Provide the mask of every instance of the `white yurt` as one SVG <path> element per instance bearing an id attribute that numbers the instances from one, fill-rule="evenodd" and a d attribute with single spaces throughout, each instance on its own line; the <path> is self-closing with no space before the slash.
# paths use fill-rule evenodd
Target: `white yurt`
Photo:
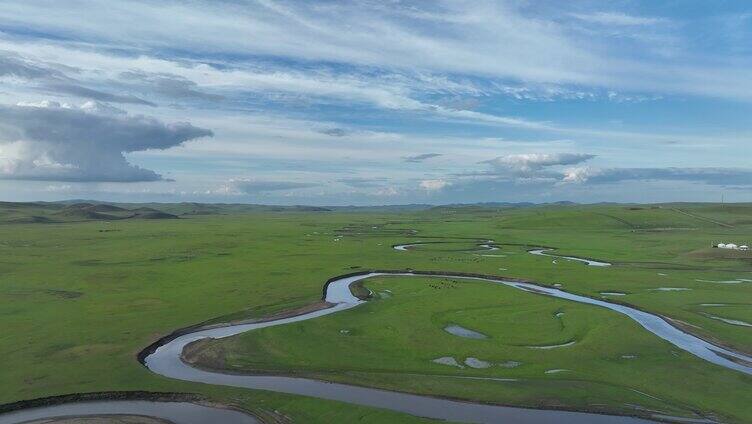
<path id="1" fill-rule="evenodd" d="M 732 243 L 728 243 L 727 245 L 726 243 L 726 248 L 729 249 L 738 249 L 738 246 L 736 244 Z"/>
<path id="2" fill-rule="evenodd" d="M 726 248 L 726 244 L 724 243 L 719 243 L 718 245 L 717 243 L 717 248 Z"/>

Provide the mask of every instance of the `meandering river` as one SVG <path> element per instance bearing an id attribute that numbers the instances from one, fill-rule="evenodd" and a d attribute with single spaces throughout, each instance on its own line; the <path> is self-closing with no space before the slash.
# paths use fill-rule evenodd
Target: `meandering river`
<path id="1" fill-rule="evenodd" d="M 352 294 L 350 287 L 353 283 L 378 276 L 435 277 L 481 281 L 503 285 L 528 292 L 606 308 L 629 317 L 647 330 L 677 347 L 707 361 L 726 368 L 752 375 L 752 357 L 714 345 L 675 327 L 661 317 L 627 306 L 571 293 L 555 288 L 529 283 L 491 277 L 448 273 L 394 272 L 369 272 L 360 274 L 343 276 L 330 280 L 325 289 L 325 299 L 332 307 L 300 315 L 263 322 L 240 324 L 208 329 L 201 329 L 167 339 L 143 358 L 144 365 L 156 374 L 185 381 L 272 391 L 314 397 L 391 410 L 429 418 L 459 422 L 486 423 L 511 422 L 521 424 L 563 423 L 594 424 L 648 423 L 653 421 L 632 417 L 604 415 L 591 413 L 519 408 L 465 402 L 296 377 L 265 375 L 249 375 L 227 374 L 194 368 L 181 360 L 182 351 L 189 343 L 206 338 L 223 338 L 258 329 L 313 319 L 353 308 L 364 303 Z M 90 407 L 85 403 L 48 407 L 49 416 L 58 416 L 57 411 L 66 411 L 73 407 L 80 415 Z M 15 417 L 23 416 L 24 410 L 0 416 L 0 424 L 21 423 Z M 229 418 L 220 422 L 231 423 L 247 423 L 248 415 L 237 420 Z M 186 417 L 179 416 L 170 418 L 176 423 L 191 424 Z M 46 408 L 36 408 L 34 416 L 43 416 Z M 102 403 L 89 413 L 103 413 Z M 128 401 L 121 402 L 111 401 L 110 406 L 123 405 Z"/>
<path id="2" fill-rule="evenodd" d="M 423 274 L 415 272 L 372 272 L 362 274 L 345 276 L 332 280 L 326 288 L 325 300 L 334 305 L 330 308 L 296 316 L 266 322 L 243 324 L 197 331 L 177 337 L 163 344 L 145 358 L 145 365 L 155 373 L 172 378 L 189 381 L 266 390 L 316 397 L 367 406 L 383 408 L 431 418 L 463 422 L 493 423 L 506 420 L 517 423 L 544 423 L 554 421 L 564 423 L 635 423 L 648 421 L 634 418 L 570 412 L 505 407 L 454 401 L 343 384 L 331 383 L 302 378 L 266 375 L 262 376 L 227 374 L 196 369 L 179 359 L 186 344 L 208 337 L 222 338 L 257 329 L 312 319 L 356 307 L 363 303 L 351 293 L 350 287 L 353 283 L 374 277 L 393 275 L 406 277 L 427 276 L 482 281 L 504 285 L 536 294 L 545 295 L 606 308 L 625 315 L 636 321 L 647 330 L 678 347 L 712 363 L 752 375 L 752 358 L 714 345 L 673 326 L 661 317 L 626 306 L 570 293 L 559 289 L 522 282 L 511 281 L 488 277 L 447 274 Z"/>
<path id="3" fill-rule="evenodd" d="M 580 262 L 584 263 L 590 266 L 603 267 L 611 266 L 611 263 L 599 261 L 591 259 L 577 257 L 571 256 L 566 256 L 556 255 L 548 253 L 554 249 L 534 249 L 527 252 L 531 254 L 542 256 L 546 256 Z"/>
<path id="4" fill-rule="evenodd" d="M 572 256 L 554 255 L 556 254 L 548 253 L 555 249 L 547 248 L 539 248 L 530 250 L 529 249 L 528 253 L 539 256 L 546 256 L 580 262 L 584 263 L 590 266 L 601 267 L 611 266 L 612 264 L 607 262 L 591 259 Z M 417 242 L 406 244 L 393 245 L 393 249 L 400 251 L 407 251 L 414 247 L 435 244 L 450 243 L 448 242 Z M 488 240 L 488 241 L 480 243 L 475 242 L 477 247 L 490 251 L 499 250 L 499 248 L 493 244 L 493 240 Z"/>

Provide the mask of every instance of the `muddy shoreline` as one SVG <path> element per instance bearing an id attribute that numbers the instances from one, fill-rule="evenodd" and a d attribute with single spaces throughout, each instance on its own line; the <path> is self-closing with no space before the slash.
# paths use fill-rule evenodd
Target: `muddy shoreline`
<path id="1" fill-rule="evenodd" d="M 5 414 L 10 414 L 41 409 L 92 404 L 114 402 L 118 404 L 132 402 L 146 402 L 152 404 L 174 404 L 178 408 L 183 408 L 187 403 L 192 408 L 206 408 L 218 411 L 227 411 L 244 417 L 253 422 L 263 422 L 261 418 L 254 413 L 236 405 L 222 403 L 214 401 L 203 395 L 194 393 L 134 391 L 106 391 L 104 392 L 96 392 L 76 393 L 24 400 L 0 405 L 0 421 L 4 422 Z M 113 413 L 108 406 L 107 411 L 102 411 L 95 413 L 88 411 L 72 414 L 52 415 L 35 419 L 39 420 L 115 416 L 125 415 L 130 416 L 142 416 L 160 422 L 174 422 L 161 417 L 142 412 L 141 408 L 135 411 Z"/>
<path id="2" fill-rule="evenodd" d="M 210 402 L 202 395 L 190 393 L 164 392 L 134 391 L 109 391 L 107 392 L 98 392 L 76 393 L 31 399 L 4 404 L 0 404 L 0 413 L 5 413 L 24 409 L 53 406 L 69 403 L 93 401 L 108 401 L 131 400 L 162 402 L 187 402 L 220 407 L 219 404 Z"/>

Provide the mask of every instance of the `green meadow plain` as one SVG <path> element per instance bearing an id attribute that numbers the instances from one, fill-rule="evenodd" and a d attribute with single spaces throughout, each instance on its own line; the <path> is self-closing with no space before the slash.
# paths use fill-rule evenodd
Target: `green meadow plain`
<path id="1" fill-rule="evenodd" d="M 154 375 L 136 361 L 137 352 L 173 330 L 199 323 L 259 318 L 321 301 L 323 282 L 334 276 L 369 269 L 452 271 L 494 275 L 560 285 L 570 292 L 622 302 L 667 317 L 677 325 L 711 341 L 749 353 L 752 348 L 752 306 L 752 253 L 712 248 L 718 242 L 752 243 L 752 205 L 687 204 L 506 207 L 439 207 L 408 211 L 243 208 L 236 206 L 157 205 L 120 207 L 0 204 L 0 355 L 3 359 L 0 403 L 72 393 L 134 390 L 197 393 L 215 401 L 244 407 L 270 422 L 422 422 L 426 420 L 385 411 L 302 397 L 181 382 Z M 188 358 L 202 367 L 299 375 L 403 391 L 502 404 L 650 416 L 655 413 L 686 417 L 712 417 L 726 423 L 752 422 L 752 377 L 705 362 L 652 335 L 627 318 L 604 309 L 540 296 L 489 283 L 433 278 L 380 277 L 364 282 L 372 297 L 363 306 L 314 320 L 256 331 L 195 346 Z M 589 267 L 582 263 L 527 254 L 528 247 L 556 247 L 556 253 L 612 261 L 612 267 Z M 433 359 L 451 356 L 517 366 L 459 367 L 434 363 Z M 486 334 L 486 339 L 463 339 L 442 330 L 452 323 Z M 419 241 L 440 241 L 397 252 L 392 245 Z M 476 242 L 493 239 L 500 251 L 479 250 Z M 560 344 L 570 345 L 551 349 L 530 348 Z"/>

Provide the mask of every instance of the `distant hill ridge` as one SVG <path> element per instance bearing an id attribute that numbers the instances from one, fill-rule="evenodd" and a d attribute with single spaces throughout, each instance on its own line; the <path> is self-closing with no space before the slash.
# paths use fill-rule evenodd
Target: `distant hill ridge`
<path id="1" fill-rule="evenodd" d="M 34 224 L 87 221 L 107 221 L 137 219 L 178 219 L 177 215 L 149 207 L 140 207 L 132 209 L 109 203 L 97 203 L 86 201 L 69 202 L 0 202 L 0 223 L 20 223 Z"/>
<path id="2" fill-rule="evenodd" d="M 558 208 L 562 210 L 581 208 L 616 207 L 637 212 L 644 209 L 666 208 L 683 213 L 683 209 L 701 208 L 710 213 L 740 213 L 747 216 L 752 209 L 752 204 L 674 203 L 648 205 L 607 203 L 583 205 L 567 201 L 539 204 L 527 202 L 488 202 L 482 203 L 437 205 L 415 204 L 373 206 L 344 206 L 272 205 L 186 202 L 178 203 L 120 203 L 78 199 L 56 202 L 0 202 L 0 223 L 31 224 L 89 221 L 106 221 L 144 219 L 155 220 L 205 215 L 225 215 L 243 213 L 316 213 L 339 212 L 399 213 L 408 212 L 423 212 L 448 214 L 497 213 L 528 208 L 538 208 L 542 211 L 548 208 Z M 630 223 L 630 218 L 613 216 L 609 219 Z M 694 215 L 696 221 L 701 215 Z"/>

